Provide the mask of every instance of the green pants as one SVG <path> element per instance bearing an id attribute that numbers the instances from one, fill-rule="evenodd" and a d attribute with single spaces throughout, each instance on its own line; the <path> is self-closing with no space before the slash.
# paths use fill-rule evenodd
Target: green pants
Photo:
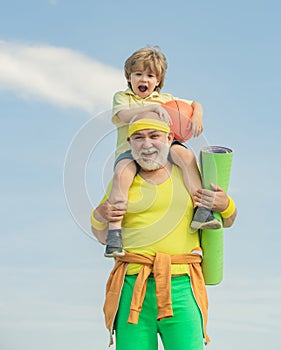
<path id="1" fill-rule="evenodd" d="M 116 350 L 158 350 L 158 333 L 161 338 L 165 350 L 203 350 L 203 340 L 202 319 L 200 311 L 193 296 L 190 284 L 190 280 L 188 276 L 171 277 L 172 304 L 174 316 L 157 321 L 157 304 L 156 297 L 155 282 L 153 277 L 149 277 L 147 285 L 146 295 L 144 300 L 143 305 L 139 318 L 138 324 L 130 324 L 127 322 L 129 314 L 132 294 L 136 278 L 135 274 L 134 276 L 126 276 L 125 279 L 116 320 Z"/>

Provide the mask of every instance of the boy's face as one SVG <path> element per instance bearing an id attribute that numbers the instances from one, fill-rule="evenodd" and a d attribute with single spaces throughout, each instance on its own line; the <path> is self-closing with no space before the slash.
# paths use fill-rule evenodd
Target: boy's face
<path id="1" fill-rule="evenodd" d="M 150 71 L 146 70 L 144 71 L 138 71 L 132 72 L 129 79 L 128 80 L 131 84 L 133 92 L 137 95 L 142 98 L 146 98 L 147 97 L 154 91 L 156 87 L 159 83 L 160 82 L 156 76 L 157 75 L 153 73 Z"/>

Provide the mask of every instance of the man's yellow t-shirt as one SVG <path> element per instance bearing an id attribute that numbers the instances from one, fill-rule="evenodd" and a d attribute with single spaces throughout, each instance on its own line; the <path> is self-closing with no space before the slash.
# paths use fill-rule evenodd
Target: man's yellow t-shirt
<path id="1" fill-rule="evenodd" d="M 195 248 L 200 246 L 198 232 L 191 233 L 189 228 L 193 213 L 193 205 L 189 194 L 185 187 L 181 169 L 173 164 L 170 176 L 166 181 L 158 185 L 151 184 L 138 175 L 134 179 L 133 183 L 129 190 L 128 205 L 127 211 L 122 222 L 122 228 L 123 246 L 126 251 L 139 254 L 155 256 L 156 252 L 160 252 L 173 255 L 189 253 Z M 172 274 L 177 274 L 188 273 L 188 265 L 172 265 Z M 140 270 L 141 266 L 134 264 L 129 264 L 127 274 L 137 274 Z"/>

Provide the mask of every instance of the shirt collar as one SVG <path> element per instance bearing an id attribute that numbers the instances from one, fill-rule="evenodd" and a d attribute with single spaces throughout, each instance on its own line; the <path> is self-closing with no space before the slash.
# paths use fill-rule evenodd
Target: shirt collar
<path id="1" fill-rule="evenodd" d="M 137 99 L 141 99 L 139 100 L 143 99 L 144 98 L 142 98 L 137 95 L 129 88 L 128 87 L 125 91 L 125 92 L 127 95 L 131 95 L 135 97 Z M 154 97 L 158 97 L 159 95 L 160 94 L 156 91 L 153 91 L 149 96 L 145 98 L 144 100 Z"/>

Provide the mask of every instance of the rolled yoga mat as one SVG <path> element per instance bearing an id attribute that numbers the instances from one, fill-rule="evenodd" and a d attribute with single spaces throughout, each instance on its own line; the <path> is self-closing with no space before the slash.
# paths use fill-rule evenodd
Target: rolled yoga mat
<path id="1" fill-rule="evenodd" d="M 219 146 L 209 146 L 204 148 L 200 152 L 200 164 L 203 187 L 207 189 L 211 189 L 210 184 L 212 183 L 221 187 L 227 192 L 228 188 L 232 163 L 233 153 L 231 149 Z M 205 284 L 210 285 L 219 284 L 223 278 L 223 267 L 224 245 L 223 228 L 219 229 L 213 230 L 202 230 L 201 235 L 201 245 L 203 252 L 202 268 Z M 220 214 L 214 212 L 214 216 L 221 221 L 222 221 Z"/>

